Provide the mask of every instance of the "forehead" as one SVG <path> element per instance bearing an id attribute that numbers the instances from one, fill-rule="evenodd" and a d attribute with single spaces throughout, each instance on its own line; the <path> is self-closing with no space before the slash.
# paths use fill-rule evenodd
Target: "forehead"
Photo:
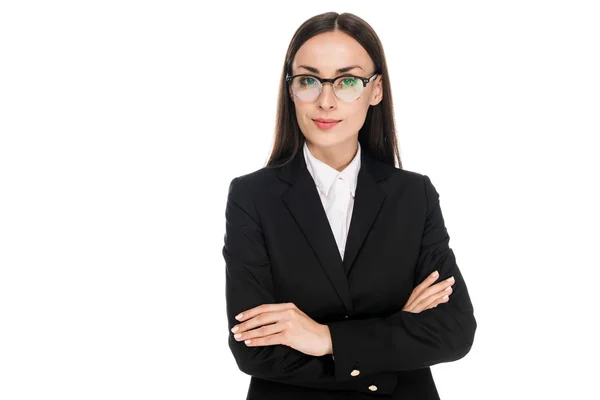
<path id="1" fill-rule="evenodd" d="M 342 32 L 336 31 L 319 34 L 306 41 L 298 50 L 292 63 L 292 70 L 294 74 L 309 72 L 303 68 L 297 68 L 301 65 L 307 65 L 318 69 L 321 76 L 332 76 L 337 69 L 352 65 L 359 65 L 367 73 L 373 69 L 373 62 L 365 49 L 354 39 L 350 36 Z M 352 71 L 362 71 L 358 68 Z"/>

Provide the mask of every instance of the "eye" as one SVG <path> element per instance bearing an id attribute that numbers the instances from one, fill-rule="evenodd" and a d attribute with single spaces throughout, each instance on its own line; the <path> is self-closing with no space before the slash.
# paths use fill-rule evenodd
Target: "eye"
<path id="1" fill-rule="evenodd" d="M 313 77 L 308 76 L 306 77 L 301 77 L 300 82 L 302 85 L 306 86 L 310 86 L 316 84 L 317 80 Z"/>
<path id="2" fill-rule="evenodd" d="M 347 77 L 343 79 L 342 78 L 340 85 L 341 83 L 342 87 L 351 87 L 357 85 L 357 78 L 353 77 Z"/>

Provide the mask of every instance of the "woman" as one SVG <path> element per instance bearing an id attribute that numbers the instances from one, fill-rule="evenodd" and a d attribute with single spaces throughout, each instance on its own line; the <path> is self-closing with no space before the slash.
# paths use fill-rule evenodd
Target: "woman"
<path id="1" fill-rule="evenodd" d="M 463 358 L 472 346 L 477 325 L 467 288 L 454 258 L 440 208 L 439 195 L 427 176 L 402 169 L 397 147 L 388 72 L 381 43 L 372 28 L 356 15 L 331 13 L 314 16 L 299 27 L 289 46 L 281 79 L 275 143 L 266 167 L 231 180 L 226 210 L 226 232 L 223 253 L 226 264 L 226 295 L 230 348 L 240 370 L 252 376 L 247 399 L 367 399 L 383 395 L 395 399 L 439 399 L 429 366 Z"/>

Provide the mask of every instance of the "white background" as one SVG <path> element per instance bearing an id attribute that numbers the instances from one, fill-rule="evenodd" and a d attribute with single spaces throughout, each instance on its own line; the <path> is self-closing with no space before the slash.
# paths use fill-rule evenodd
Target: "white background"
<path id="1" fill-rule="evenodd" d="M 600 132 L 600 15 L 596 1 L 421 1 L 417 2 L 307 1 L 293 3 L 146 1 L 93 1 L 4 1 L 0 7 L 0 399 L 245 399 L 249 377 L 238 370 L 227 346 L 228 331 L 225 310 L 225 265 L 221 254 L 227 189 L 232 177 L 258 170 L 265 164 L 272 143 L 278 82 L 286 50 L 294 31 L 307 18 L 326 11 L 351 12 L 368 21 L 380 36 L 388 60 L 403 168 L 428 175 L 436 187 L 457 260 L 469 288 L 478 324 L 475 344 L 465 359 L 431 368 L 442 399 L 597 398 L 597 341 L 599 257 L 598 139 Z M 241 89 L 247 81 L 260 87 L 249 96 Z"/>

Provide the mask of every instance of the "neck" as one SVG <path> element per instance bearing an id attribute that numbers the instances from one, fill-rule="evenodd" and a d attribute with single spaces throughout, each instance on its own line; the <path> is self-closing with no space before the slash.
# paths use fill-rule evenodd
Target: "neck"
<path id="1" fill-rule="evenodd" d="M 322 147 L 316 146 L 307 141 L 306 143 L 308 148 L 313 156 L 326 164 L 339 171 L 343 170 L 349 165 L 356 155 L 358 148 L 358 140 L 354 140 L 332 147 Z"/>

